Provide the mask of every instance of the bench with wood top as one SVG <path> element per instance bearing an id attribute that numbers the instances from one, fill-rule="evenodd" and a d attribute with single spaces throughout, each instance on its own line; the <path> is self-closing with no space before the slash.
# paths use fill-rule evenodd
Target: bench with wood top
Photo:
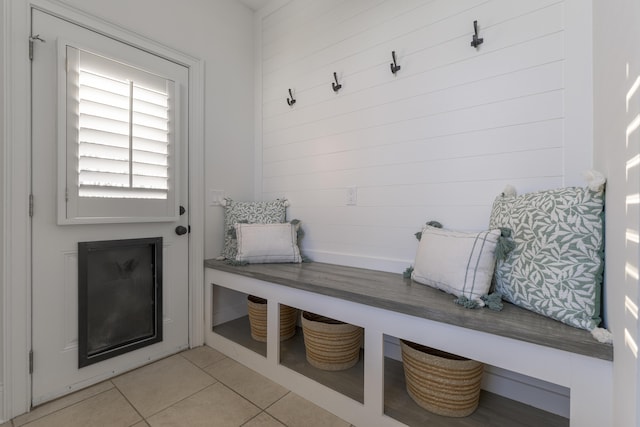
<path id="1" fill-rule="evenodd" d="M 384 336 L 405 339 L 568 388 L 570 392 L 570 425 L 583 427 L 611 425 L 613 350 L 611 345 L 597 342 L 588 331 L 578 329 L 507 303 L 502 311 L 497 312 L 485 308 L 469 309 L 454 304 L 452 295 L 414 282 L 400 274 L 315 262 L 299 264 L 258 264 L 234 266 L 221 261 L 207 260 L 205 264 L 206 319 L 213 319 L 213 285 L 247 294 L 254 294 L 275 303 L 268 305 L 268 334 L 266 358 L 215 332 L 213 322 L 207 329 L 206 343 L 348 421 L 358 425 L 405 425 L 385 414 L 385 395 Z M 313 312 L 363 327 L 365 331 L 363 402 L 355 401 L 302 376 L 281 364 L 281 344 L 277 336 L 279 318 L 278 311 L 279 303 Z"/>

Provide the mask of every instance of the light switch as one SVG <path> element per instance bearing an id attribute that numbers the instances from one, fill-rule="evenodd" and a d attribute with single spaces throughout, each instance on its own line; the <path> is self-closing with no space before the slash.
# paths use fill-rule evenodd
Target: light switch
<path id="1" fill-rule="evenodd" d="M 346 204 L 349 205 L 357 205 L 357 187 L 353 186 L 354 187 L 349 187 L 347 188 L 346 197 Z"/>

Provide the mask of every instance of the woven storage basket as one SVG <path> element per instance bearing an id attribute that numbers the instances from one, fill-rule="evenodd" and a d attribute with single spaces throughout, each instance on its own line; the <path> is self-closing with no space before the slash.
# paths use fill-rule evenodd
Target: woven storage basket
<path id="1" fill-rule="evenodd" d="M 358 361 L 363 339 L 363 329 L 353 325 L 308 312 L 302 312 L 302 319 L 303 333 L 307 360 L 313 367 L 330 371 L 335 371 L 347 369 L 355 365 Z"/>
<path id="2" fill-rule="evenodd" d="M 420 345 L 407 341 L 401 340 L 402 357 L 403 361 L 407 391 L 411 398 L 420 406 L 427 410 L 440 415 L 452 417 L 464 417 L 470 415 L 476 410 L 479 401 L 481 381 L 484 367 L 482 363 Z"/>
<path id="3" fill-rule="evenodd" d="M 252 339 L 262 342 L 267 342 L 267 300 L 249 294 L 247 299 L 251 333 Z M 280 341 L 288 339 L 295 335 L 298 315 L 298 309 L 284 305 L 280 305 Z"/>

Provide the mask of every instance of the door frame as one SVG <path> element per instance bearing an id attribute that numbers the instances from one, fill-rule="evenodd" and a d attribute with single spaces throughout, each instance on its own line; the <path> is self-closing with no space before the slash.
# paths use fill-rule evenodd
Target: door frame
<path id="1" fill-rule="evenodd" d="M 30 86 L 31 66 L 28 53 L 28 42 L 31 26 L 31 9 L 35 8 L 186 66 L 189 70 L 189 119 L 188 123 L 189 145 L 189 223 L 193 231 L 189 239 L 189 347 L 199 346 L 204 342 L 204 301 L 203 297 L 204 225 L 204 90 L 205 64 L 203 60 L 183 53 L 54 0 L 0 0 L 2 9 L 3 69 L 2 83 L 4 94 L 3 115 L 4 125 L 3 140 L 0 150 L 3 154 L 2 175 L 0 182 L 2 186 L 2 228 L 3 246 L 0 252 L 2 256 L 1 296 L 0 377 L 0 423 L 28 411 L 31 404 L 31 376 L 29 372 L 29 354 L 32 336 L 31 289 L 31 221 L 29 215 L 29 197 L 31 182 L 30 116 L 31 112 L 31 97 Z M 37 200 L 34 207 L 37 213 Z"/>

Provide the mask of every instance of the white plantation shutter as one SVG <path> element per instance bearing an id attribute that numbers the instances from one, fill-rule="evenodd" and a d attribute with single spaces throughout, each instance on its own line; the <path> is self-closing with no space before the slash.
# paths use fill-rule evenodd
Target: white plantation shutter
<path id="1" fill-rule="evenodd" d="M 70 46 L 65 46 L 67 67 L 66 92 L 67 105 L 66 168 L 66 222 L 120 222 L 146 220 L 175 220 L 177 207 L 175 202 L 176 152 L 175 130 L 176 124 L 174 82 L 143 70 Z"/>

